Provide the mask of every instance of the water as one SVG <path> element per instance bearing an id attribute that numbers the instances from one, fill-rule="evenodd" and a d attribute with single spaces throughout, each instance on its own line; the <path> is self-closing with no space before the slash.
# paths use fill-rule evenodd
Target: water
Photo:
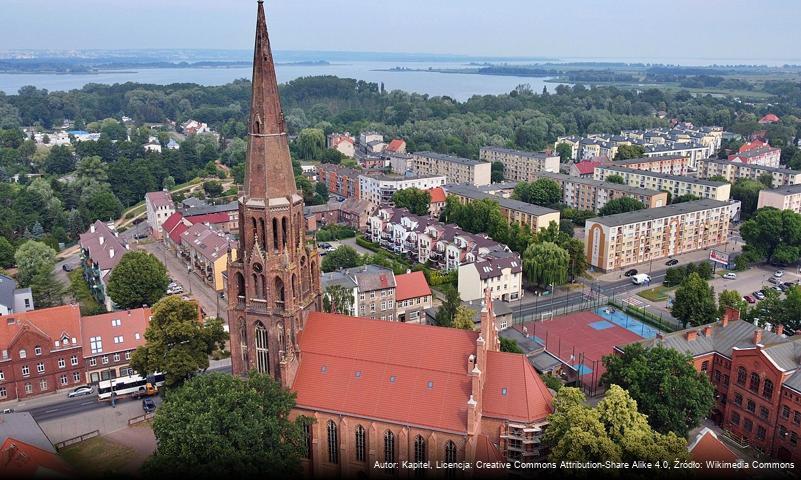
<path id="1" fill-rule="evenodd" d="M 631 317 L 624 312 L 615 308 L 610 314 L 607 310 L 614 307 L 605 306 L 595 310 L 596 314 L 644 338 L 649 339 L 654 338 L 660 331 L 643 323 L 638 320 Z"/>
<path id="2" fill-rule="evenodd" d="M 545 83 L 546 78 L 537 77 L 490 76 L 486 75 L 425 72 L 376 71 L 396 67 L 415 69 L 442 68 L 467 68 L 465 63 L 427 62 L 400 62 L 351 61 L 329 65 L 276 65 L 278 80 L 281 84 L 303 76 L 330 75 L 378 83 L 383 82 L 387 90 L 401 90 L 436 96 L 446 95 L 461 101 L 475 95 L 508 93 L 520 84 L 529 84 L 534 92 L 541 92 L 545 85 L 552 92 L 559 83 Z M 182 83 L 189 82 L 207 86 L 225 84 L 240 78 L 251 78 L 253 70 L 249 67 L 230 68 L 159 68 L 120 72 L 106 72 L 95 74 L 0 74 L 0 91 L 14 95 L 22 86 L 31 85 L 53 91 L 78 89 L 89 83 L 109 84 L 130 82 L 160 84 Z"/>

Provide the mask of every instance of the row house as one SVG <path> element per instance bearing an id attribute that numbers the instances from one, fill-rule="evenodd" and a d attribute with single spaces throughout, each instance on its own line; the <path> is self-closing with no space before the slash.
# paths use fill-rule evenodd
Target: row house
<path id="1" fill-rule="evenodd" d="M 531 182 L 536 178 L 535 175 L 540 172 L 559 172 L 560 164 L 560 157 L 547 152 L 532 152 L 522 151 L 492 146 L 486 146 L 480 148 L 479 159 L 489 163 L 500 162 L 504 167 L 504 179 L 508 181 L 520 181 Z"/>
<path id="2" fill-rule="evenodd" d="M 517 224 L 521 226 L 527 226 L 533 231 L 546 228 L 554 221 L 558 226 L 560 219 L 560 211 L 525 202 L 487 193 L 477 188 L 467 185 L 456 185 L 450 184 L 445 186 L 447 194 L 456 198 L 463 204 L 468 204 L 474 201 L 488 199 L 498 203 L 501 213 L 510 224 Z"/>
<path id="3" fill-rule="evenodd" d="M 96 383 L 100 381 L 135 374 L 129 364 L 132 355 L 136 348 L 145 344 L 144 334 L 152 317 L 150 308 L 146 307 L 132 310 L 121 310 L 109 313 L 81 318 L 81 331 L 84 344 L 83 352 L 85 364 L 85 382 Z"/>
<path id="4" fill-rule="evenodd" d="M 458 266 L 458 288 L 461 300 L 470 301 L 482 298 L 485 292 L 489 291 L 493 300 L 501 300 L 507 302 L 518 300 L 523 296 L 522 280 L 523 276 L 521 257 L 516 253 L 507 252 L 489 255 L 478 261 Z"/>
<path id="5" fill-rule="evenodd" d="M 728 240 L 728 232 L 732 208 L 731 203 L 708 199 L 703 199 L 655 208 L 593 218 L 586 221 L 586 259 L 591 266 L 603 272 L 624 268 L 641 263 L 725 244 Z"/>
<path id="6" fill-rule="evenodd" d="M 94 298 L 108 310 L 113 310 L 114 305 L 107 293 L 107 285 L 111 272 L 129 248 L 128 244 L 118 236 L 118 232 L 99 220 L 89 226 L 89 231 L 80 235 L 79 240 L 81 251 L 81 264 L 84 278 L 87 282 Z"/>
<path id="7" fill-rule="evenodd" d="M 398 191 L 409 188 L 415 188 L 421 190 L 427 190 L 445 185 L 447 180 L 445 176 L 439 175 L 407 176 L 388 175 L 381 174 L 377 175 L 359 175 L 359 184 L 360 198 L 368 201 L 377 206 L 393 205 L 393 195 Z"/>
<path id="8" fill-rule="evenodd" d="M 422 271 L 417 271 L 395 276 L 396 285 L 395 296 L 396 315 L 399 322 L 414 323 L 426 323 L 425 311 L 433 306 L 433 296 L 425 275 Z"/>
<path id="9" fill-rule="evenodd" d="M 191 223 L 207 223 L 213 225 L 219 230 L 237 236 L 239 229 L 239 217 L 238 202 L 235 200 L 223 204 L 215 205 L 203 204 L 206 202 L 191 206 L 186 206 L 186 201 L 184 201 L 185 207 L 180 210 L 184 218 Z"/>
<path id="10" fill-rule="evenodd" d="M 708 146 L 691 143 L 682 143 L 676 142 L 669 145 L 649 145 L 644 147 L 644 155 L 647 157 L 652 157 L 656 158 L 664 156 L 672 157 L 677 156 L 688 159 L 688 167 L 696 168 L 697 163 L 700 159 L 707 158 L 715 153 Z"/>
<path id="11" fill-rule="evenodd" d="M 467 184 L 475 186 L 491 184 L 491 163 L 432 152 L 417 152 L 411 155 L 410 170 L 417 175 L 424 175 L 445 176 L 448 183 L 457 184 Z"/>
<path id="12" fill-rule="evenodd" d="M 695 177 L 669 175 L 655 172 L 618 167 L 613 164 L 596 167 L 594 176 L 596 180 L 606 181 L 610 176 L 615 175 L 622 177 L 626 185 L 657 191 L 667 191 L 674 197 L 690 194 L 703 199 L 712 199 L 722 201 L 729 200 L 731 188 L 730 183 L 697 178 Z"/>
<path id="13" fill-rule="evenodd" d="M 547 178 L 559 184 L 562 190 L 562 202 L 569 207 L 581 210 L 596 211 L 602 208 L 611 200 L 626 197 L 633 198 L 643 203 L 648 208 L 655 208 L 667 205 L 668 192 L 651 190 L 616 183 L 555 173 L 544 172 L 537 174 L 537 178 Z"/>
<path id="14" fill-rule="evenodd" d="M 757 208 L 770 207 L 776 208 L 780 210 L 790 210 L 796 213 L 801 213 L 801 184 L 798 184 L 774 189 L 764 190 L 760 190 L 758 200 Z"/>
<path id="15" fill-rule="evenodd" d="M 336 224 L 341 224 L 349 226 L 358 231 L 364 231 L 367 227 L 368 218 L 375 208 L 371 203 L 366 200 L 362 200 L 353 198 L 346 198 L 344 201 L 338 201 L 333 199 L 325 204 L 304 207 L 304 213 L 307 223 L 307 231 L 315 231 L 321 226 Z"/>
<path id="16" fill-rule="evenodd" d="M 145 198 L 147 217 L 147 221 L 150 228 L 153 239 L 161 239 L 163 234 L 162 224 L 175 212 L 175 206 L 169 191 L 160 191 L 158 192 L 150 192 L 146 193 Z"/>
<path id="17" fill-rule="evenodd" d="M 643 170 L 670 175 L 675 175 L 682 176 L 687 174 L 689 159 L 685 156 L 668 155 L 664 156 L 659 156 L 636 158 L 624 160 L 616 160 L 612 165 L 638 170 Z"/>
<path id="18" fill-rule="evenodd" d="M 206 224 L 194 224 L 181 235 L 180 249 L 180 255 L 190 270 L 216 291 L 222 292 L 224 288 L 223 274 L 227 268 L 228 256 L 229 252 L 232 260 L 236 260 L 236 244 L 221 232 L 216 231 Z"/>
<path id="19" fill-rule="evenodd" d="M 361 171 L 332 164 L 322 164 L 317 167 L 317 181 L 324 184 L 332 194 L 346 198 L 361 198 L 359 178 L 363 172 Z"/>
<path id="20" fill-rule="evenodd" d="M 729 183 L 733 183 L 742 178 L 749 179 L 758 181 L 761 176 L 768 173 L 772 178 L 772 188 L 778 188 L 782 186 L 801 184 L 801 171 L 788 169 L 781 167 L 769 167 L 760 165 L 736 162 L 720 159 L 709 158 L 700 161 L 698 165 L 698 176 L 701 178 L 709 178 L 717 176 L 723 176 Z"/>
<path id="21" fill-rule="evenodd" d="M 570 165 L 569 175 L 580 178 L 586 178 L 593 179 L 595 168 L 603 165 L 609 163 L 608 157 L 595 157 L 592 159 L 579 161 Z"/>
<path id="22" fill-rule="evenodd" d="M 727 160 L 734 162 L 771 167 L 779 167 L 781 154 L 781 149 L 768 146 L 764 147 L 755 148 L 729 155 Z"/>
<path id="23" fill-rule="evenodd" d="M 659 345 L 690 355 L 696 370 L 707 375 L 715 390 L 715 403 L 711 418 L 739 442 L 784 461 L 801 462 L 801 446 L 799 442 L 801 429 L 801 337 L 785 335 L 782 325 L 761 328 L 740 319 L 739 310 L 727 308 L 720 321 L 659 336 L 654 339 L 642 341 L 647 346 Z"/>

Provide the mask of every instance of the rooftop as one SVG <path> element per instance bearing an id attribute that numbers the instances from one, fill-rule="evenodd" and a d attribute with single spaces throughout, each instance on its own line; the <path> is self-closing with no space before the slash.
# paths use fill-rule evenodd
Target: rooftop
<path id="1" fill-rule="evenodd" d="M 154 206 L 154 208 L 167 207 L 174 207 L 174 205 L 170 192 L 166 191 L 158 191 L 156 192 L 149 192 L 145 194 L 146 201 Z"/>
<path id="2" fill-rule="evenodd" d="M 449 184 L 445 186 L 447 193 L 461 196 L 475 200 L 488 199 L 495 201 L 502 207 L 510 210 L 523 212 L 535 216 L 539 216 L 558 212 L 556 210 L 524 202 L 486 193 L 470 185 Z"/>
<path id="3" fill-rule="evenodd" d="M 550 178 L 558 181 L 569 182 L 614 190 L 644 196 L 649 196 L 660 193 L 656 191 L 627 185 L 604 181 L 556 173 L 548 172 L 539 172 L 535 175 L 538 177 Z"/>
<path id="4" fill-rule="evenodd" d="M 417 271 L 395 276 L 396 286 L 396 301 L 400 301 L 404 300 L 433 295 L 424 274 L 422 271 Z"/>
<path id="5" fill-rule="evenodd" d="M 183 215 L 186 217 L 221 212 L 225 212 L 238 211 L 238 200 L 219 205 L 206 205 L 187 208 L 183 210 Z"/>
<path id="6" fill-rule="evenodd" d="M 181 236 L 181 244 L 186 245 L 195 250 L 201 255 L 209 260 L 214 261 L 227 254 L 230 243 L 228 239 L 222 234 L 215 231 L 205 224 L 197 223 L 188 228 Z"/>
<path id="7" fill-rule="evenodd" d="M 669 160 L 678 160 L 687 159 L 687 157 L 679 155 L 665 155 L 667 156 L 644 157 L 635 158 L 623 160 L 615 160 L 611 165 L 627 165 L 645 163 L 652 163 Z"/>
<path id="8" fill-rule="evenodd" d="M 426 157 L 445 161 L 467 165 L 471 166 L 483 163 L 487 163 L 481 161 L 437 153 L 433 152 L 425 151 L 423 152 L 416 152 L 412 155 L 417 156 Z"/>
<path id="9" fill-rule="evenodd" d="M 792 195 L 801 193 L 801 184 L 797 184 L 795 185 L 783 186 L 775 189 L 771 189 L 763 190 L 762 191 L 769 193 L 784 195 Z"/>
<path id="10" fill-rule="evenodd" d="M 82 344 L 80 320 L 81 322 L 80 310 L 78 304 L 72 304 L 55 307 L 46 308 L 12 314 L 0 317 L 0 350 L 6 349 L 16 341 L 18 336 L 25 331 L 30 330 L 52 341 L 60 341 L 65 337 L 69 339 L 70 344 L 52 348 L 71 348 Z"/>
<path id="11" fill-rule="evenodd" d="M 707 158 L 698 161 L 702 162 L 713 163 L 723 165 L 734 165 L 740 168 L 751 168 L 771 172 L 789 174 L 801 174 L 801 171 L 797 170 L 792 170 L 782 167 L 772 167 L 754 164 L 745 164 L 731 161 L 727 159 Z"/>
<path id="12" fill-rule="evenodd" d="M 586 221 L 593 222 L 608 226 L 618 226 L 681 215 L 722 207 L 727 207 L 731 204 L 727 202 L 710 199 L 703 199 L 692 201 L 669 205 L 661 207 L 646 209 L 630 212 L 592 218 Z"/>
<path id="13" fill-rule="evenodd" d="M 95 353 L 105 353 L 103 354 L 122 352 L 135 349 L 145 343 L 144 333 L 150 321 L 151 311 L 148 307 L 129 310 L 122 310 L 104 314 L 81 317 L 81 330 L 84 338 L 100 337 L 102 351 Z M 85 354 L 91 354 L 87 350 Z"/>
<path id="14" fill-rule="evenodd" d="M 97 220 L 90 228 L 90 230 L 80 235 L 80 242 L 81 248 L 88 250 L 89 258 L 96 263 L 101 270 L 111 270 L 117 265 L 122 257 L 127 251 L 127 246 L 104 222 Z"/>
<path id="15" fill-rule="evenodd" d="M 674 175 L 665 174 L 660 172 L 654 172 L 647 170 L 641 170 L 615 166 L 614 164 L 608 164 L 600 167 L 611 171 L 645 176 L 695 184 L 705 185 L 713 187 L 718 187 L 729 184 L 728 182 L 714 181 L 695 177 Z"/>
<path id="16" fill-rule="evenodd" d="M 760 156 L 769 153 L 782 150 L 774 147 L 766 146 L 768 147 L 764 147 L 754 148 L 749 150 L 736 153 L 729 155 L 729 159 L 738 158 L 750 158 Z"/>
<path id="17" fill-rule="evenodd" d="M 483 150 L 492 151 L 511 154 L 517 155 L 523 157 L 539 159 L 553 158 L 559 156 L 550 153 L 542 152 L 536 152 L 524 151 L 494 146 L 485 146 L 480 148 Z"/>

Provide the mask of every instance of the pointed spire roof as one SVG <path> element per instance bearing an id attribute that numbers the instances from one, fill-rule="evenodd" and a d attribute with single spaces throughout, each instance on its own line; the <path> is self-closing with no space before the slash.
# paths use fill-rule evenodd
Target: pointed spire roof
<path id="1" fill-rule="evenodd" d="M 249 138 L 246 167 L 245 190 L 246 200 L 263 200 L 291 196 L 297 192 L 290 156 L 284 116 L 281 108 L 273 58 L 271 50 L 263 4 L 263 0 L 259 0 L 253 66 L 252 96 L 249 126 Z"/>

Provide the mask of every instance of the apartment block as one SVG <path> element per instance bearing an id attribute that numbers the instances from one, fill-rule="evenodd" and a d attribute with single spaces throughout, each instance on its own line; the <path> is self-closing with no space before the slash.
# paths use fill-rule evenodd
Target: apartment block
<path id="1" fill-rule="evenodd" d="M 735 162 L 766 166 L 769 167 L 778 167 L 780 162 L 781 149 L 768 146 L 765 147 L 755 148 L 729 155 L 728 160 Z"/>
<path id="2" fill-rule="evenodd" d="M 729 200 L 731 187 L 730 183 L 709 180 L 686 176 L 676 176 L 653 172 L 606 165 L 596 167 L 594 176 L 595 180 L 607 180 L 609 176 L 614 175 L 622 176 L 626 185 L 653 190 L 670 192 L 673 197 L 689 194 L 705 199 L 724 201 Z"/>
<path id="3" fill-rule="evenodd" d="M 406 176 L 377 174 L 378 175 L 359 175 L 359 186 L 360 198 L 369 201 L 375 206 L 381 206 L 391 204 L 394 193 L 400 190 L 410 188 L 416 188 L 422 190 L 429 190 L 433 188 L 443 186 L 447 181 L 445 176 L 440 175 Z"/>
<path id="4" fill-rule="evenodd" d="M 480 149 L 479 159 L 490 163 L 498 161 L 504 165 L 504 179 L 508 181 L 524 181 L 528 182 L 533 181 L 535 173 L 546 171 L 549 172 L 559 172 L 560 164 L 560 156 L 542 152 L 531 152 L 515 150 L 499 147 L 487 146 Z"/>
<path id="5" fill-rule="evenodd" d="M 698 166 L 698 176 L 702 178 L 710 178 L 717 175 L 721 176 L 731 183 L 734 183 L 737 179 L 742 178 L 754 180 L 758 180 L 760 176 L 766 173 L 770 174 L 773 178 L 772 187 L 776 188 L 787 185 L 792 185 L 801 184 L 801 171 L 788 169 L 780 167 L 769 167 L 760 165 L 735 162 L 729 160 L 709 158 L 699 161 Z"/>
<path id="6" fill-rule="evenodd" d="M 797 184 L 776 189 L 762 190 L 759 193 L 757 208 L 772 207 L 782 210 L 791 210 L 796 213 L 801 213 L 801 184 Z"/>
<path id="7" fill-rule="evenodd" d="M 661 207 L 589 219 L 586 223 L 586 256 L 589 264 L 600 271 L 606 272 L 627 267 L 641 263 L 720 245 L 727 242 L 731 211 L 731 205 L 727 202 L 709 199 L 704 199 Z"/>
<path id="8" fill-rule="evenodd" d="M 559 184 L 562 190 L 562 202 L 570 207 L 577 209 L 597 211 L 605 206 L 608 201 L 625 197 L 633 198 L 643 203 L 649 208 L 657 208 L 667 205 L 667 193 L 663 192 L 609 182 L 556 173 L 542 172 L 536 175 L 537 178 L 546 178 L 554 181 Z"/>
<path id="9" fill-rule="evenodd" d="M 415 152 L 407 165 L 413 173 L 419 176 L 445 176 L 448 183 L 468 184 L 476 186 L 491 184 L 491 163 L 431 152 Z"/>
<path id="10" fill-rule="evenodd" d="M 162 225 L 166 219 L 175 212 L 175 207 L 170 192 L 166 191 L 160 191 L 158 192 L 149 192 L 145 194 L 145 200 L 147 216 L 147 221 L 154 239 L 161 239 L 163 234 Z"/>
<path id="11" fill-rule="evenodd" d="M 513 301 L 520 299 L 523 294 L 522 281 L 522 262 L 520 256 L 516 253 L 509 252 L 501 255 L 496 254 L 479 261 L 458 266 L 458 288 L 461 300 L 466 301 L 478 300 L 484 296 L 488 289 L 493 300 Z"/>
<path id="12" fill-rule="evenodd" d="M 322 274 L 321 281 L 324 296 L 327 288 L 336 285 L 344 288 L 353 293 L 353 301 L 346 313 L 354 316 L 392 321 L 397 320 L 396 311 L 396 279 L 392 270 L 376 265 L 365 265 Z"/>
<path id="13" fill-rule="evenodd" d="M 686 175 L 688 170 L 689 158 L 685 156 L 667 155 L 665 156 L 655 156 L 613 161 L 612 165 L 638 170 L 642 170 L 671 175 Z"/>
<path id="14" fill-rule="evenodd" d="M 483 191 L 468 185 L 446 185 L 445 189 L 448 195 L 456 197 L 463 205 L 478 200 L 489 199 L 498 203 L 502 214 L 510 224 L 528 225 L 532 231 L 545 228 L 552 222 L 559 224 L 560 214 L 558 210 L 548 208 L 483 192 Z"/>
<path id="15" fill-rule="evenodd" d="M 433 307 L 433 295 L 423 272 L 417 271 L 395 276 L 396 284 L 396 308 L 398 321 L 409 323 L 426 323 L 425 310 Z"/>
<path id="16" fill-rule="evenodd" d="M 360 198 L 359 176 L 365 172 L 332 164 L 322 164 L 317 167 L 317 178 L 318 182 L 325 184 L 331 194 L 346 198 Z"/>

